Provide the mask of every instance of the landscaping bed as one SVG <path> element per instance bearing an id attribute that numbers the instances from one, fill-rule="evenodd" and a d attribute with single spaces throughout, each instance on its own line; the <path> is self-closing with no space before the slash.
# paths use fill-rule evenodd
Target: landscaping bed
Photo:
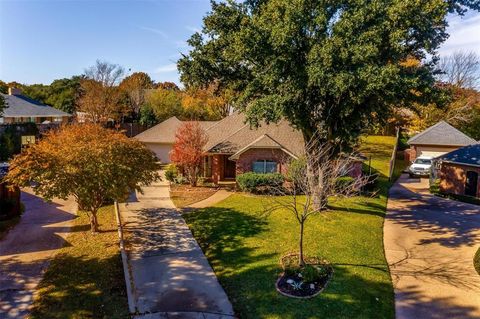
<path id="1" fill-rule="evenodd" d="M 211 196 L 216 193 L 217 189 L 213 187 L 207 187 L 203 186 L 191 187 L 190 185 L 180 184 L 171 184 L 170 189 L 170 195 L 172 200 L 176 207 L 181 208 L 200 201 L 205 199 Z"/>
<path id="2" fill-rule="evenodd" d="M 37 289 L 38 294 L 34 301 L 30 318 L 79 318 L 129 318 L 122 263 L 119 251 L 117 225 L 112 205 L 101 208 L 98 214 L 100 232 L 94 235 L 90 231 L 89 220 L 85 213 L 80 213 L 79 217 L 75 219 L 71 234 L 66 239 L 67 243 L 52 260 L 42 280 Z"/>
<path id="3" fill-rule="evenodd" d="M 332 209 L 328 213 L 311 217 L 305 228 L 305 255 L 310 256 L 322 256 L 330 262 L 334 272 L 327 286 L 320 294 L 307 300 L 285 297 L 275 289 L 275 283 L 283 271 L 278 262 L 279 258 L 287 252 L 296 251 L 298 240 L 298 224 L 290 212 L 283 210 L 270 214 L 263 213 L 268 205 L 266 197 L 235 194 L 213 207 L 198 210 L 184 217 L 232 302 L 235 310 L 241 318 L 394 318 L 394 298 L 392 284 L 383 248 L 383 223 L 386 210 L 387 192 L 391 184 L 388 180 L 388 164 L 395 141 L 394 137 L 369 137 L 362 141 L 362 151 L 366 156 L 372 155 L 372 168 L 380 176 L 377 182 L 378 192 L 373 196 L 358 196 L 347 200 L 331 199 L 329 205 Z M 403 169 L 402 163 L 398 163 L 396 176 Z"/>

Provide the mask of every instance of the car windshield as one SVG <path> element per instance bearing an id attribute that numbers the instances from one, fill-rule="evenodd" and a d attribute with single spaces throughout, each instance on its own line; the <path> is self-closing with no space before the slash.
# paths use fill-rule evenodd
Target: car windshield
<path id="1" fill-rule="evenodd" d="M 431 164 L 431 159 L 427 159 L 417 158 L 414 163 L 417 164 L 422 164 L 427 165 Z"/>

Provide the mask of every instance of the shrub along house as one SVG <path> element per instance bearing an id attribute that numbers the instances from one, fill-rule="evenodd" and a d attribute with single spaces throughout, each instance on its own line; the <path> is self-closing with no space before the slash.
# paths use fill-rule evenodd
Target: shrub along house
<path id="1" fill-rule="evenodd" d="M 460 148 L 437 158 L 438 168 L 439 166 L 438 176 L 440 180 L 440 191 L 443 193 L 476 197 L 480 197 L 480 144 L 475 144 Z"/>
<path id="2" fill-rule="evenodd" d="M 291 159 L 296 159 L 304 153 L 304 141 L 301 132 L 292 128 L 288 122 L 284 120 L 276 124 L 263 124 L 257 128 L 251 128 L 243 114 L 235 113 L 215 123 L 203 124 L 208 137 L 208 142 L 204 150 L 205 154 L 203 161 L 203 177 L 215 183 L 223 181 L 234 181 L 237 175 L 247 172 L 268 173 L 273 172 L 286 173 L 288 164 Z M 157 145 L 163 143 L 167 136 L 172 139 L 168 141 L 173 146 L 175 133 L 177 126 L 167 124 L 175 120 L 171 118 L 151 129 L 135 137 L 143 142 L 151 149 L 158 154 Z M 362 162 L 359 158 L 347 174 L 353 177 L 361 175 Z M 159 155 L 164 156 L 164 151 Z"/>
<path id="3" fill-rule="evenodd" d="M 438 157 L 461 147 L 476 143 L 476 141 L 454 127 L 444 121 L 441 121 L 420 133 L 410 138 L 407 142 L 411 148 L 405 151 L 405 156 L 407 161 L 412 161 L 421 156 Z"/>

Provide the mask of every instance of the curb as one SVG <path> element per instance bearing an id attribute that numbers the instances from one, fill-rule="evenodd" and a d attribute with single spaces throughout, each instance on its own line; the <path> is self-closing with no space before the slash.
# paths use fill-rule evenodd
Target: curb
<path id="1" fill-rule="evenodd" d="M 119 206 L 117 200 L 114 203 L 114 208 L 117 222 L 119 239 L 119 245 L 121 253 L 121 257 L 123 266 L 125 280 L 126 286 L 127 297 L 129 310 L 130 313 L 136 313 L 136 308 L 134 298 L 133 289 L 134 291 L 133 283 L 130 272 L 130 267 L 129 269 L 127 254 L 125 248 L 123 236 L 123 227 L 121 221 Z"/>

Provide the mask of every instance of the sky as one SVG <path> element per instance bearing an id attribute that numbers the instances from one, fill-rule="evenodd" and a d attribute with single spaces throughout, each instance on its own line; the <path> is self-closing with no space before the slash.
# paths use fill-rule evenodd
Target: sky
<path id="1" fill-rule="evenodd" d="M 121 65 L 130 73 L 138 71 L 146 72 L 156 81 L 172 81 L 179 84 L 179 77 L 175 63 L 182 53 L 189 51 L 186 41 L 202 24 L 202 18 L 210 9 L 210 0 L 20 0 L 0 0 L 0 79 L 7 82 L 14 81 L 27 84 L 40 83 L 49 84 L 55 79 L 81 74 L 98 59 L 104 60 Z M 450 17 L 449 38 L 440 49 L 440 54 L 450 54 L 457 50 L 474 51 L 480 55 L 480 13 L 470 13 L 463 17 Z"/>

